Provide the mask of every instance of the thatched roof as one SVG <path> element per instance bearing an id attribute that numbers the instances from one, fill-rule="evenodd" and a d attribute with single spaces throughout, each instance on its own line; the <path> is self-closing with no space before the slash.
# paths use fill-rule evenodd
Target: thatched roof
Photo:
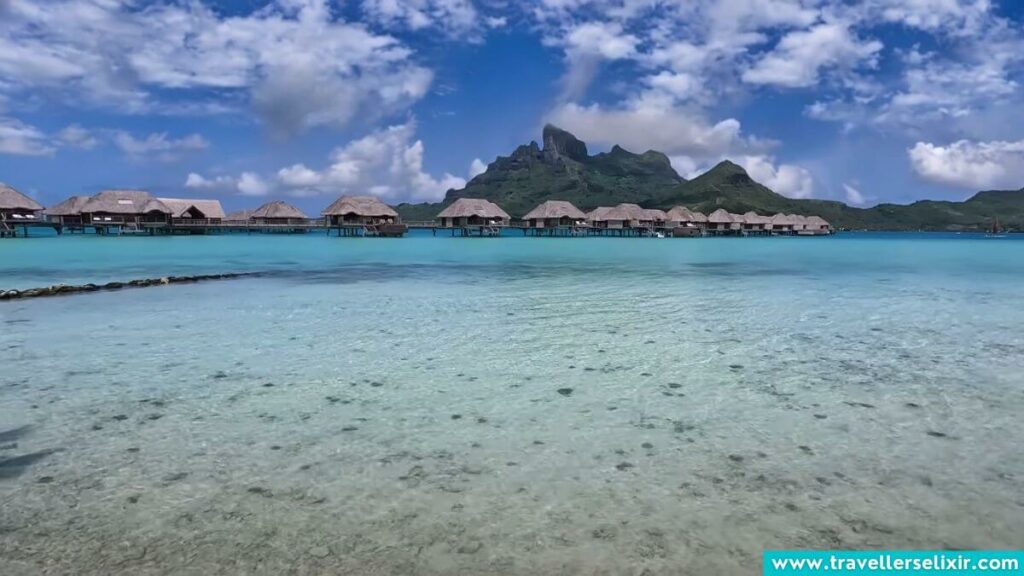
<path id="1" fill-rule="evenodd" d="M 65 200 L 45 210 L 46 214 L 57 216 L 77 216 L 81 214 L 81 209 L 89 199 L 89 196 L 79 195 L 77 196 L 72 196 Z"/>
<path id="2" fill-rule="evenodd" d="M 790 226 L 794 224 L 792 217 L 782 213 L 778 213 L 770 218 L 770 222 L 774 225 L 785 226 Z"/>
<path id="3" fill-rule="evenodd" d="M 566 201 L 551 200 L 543 202 L 524 216 L 522 220 L 541 219 L 559 219 L 563 217 L 567 217 L 576 220 L 582 220 L 586 218 L 585 214 L 571 203 Z"/>
<path id="4" fill-rule="evenodd" d="M 696 211 L 691 212 L 692 220 L 694 222 L 700 223 L 704 223 L 708 222 L 708 217 L 700 211 Z"/>
<path id="5" fill-rule="evenodd" d="M 597 207 L 585 216 L 591 221 L 622 221 L 624 222 L 632 220 L 633 216 L 627 208 L 620 205 L 613 207 Z"/>
<path id="6" fill-rule="evenodd" d="M 265 204 L 256 209 L 251 215 L 251 218 L 283 218 L 304 219 L 308 217 L 299 209 L 283 201 L 273 201 Z"/>
<path id="7" fill-rule="evenodd" d="M 34 211 L 43 210 L 43 206 L 34 200 L 18 191 L 12 187 L 0 182 L 0 209 Z"/>
<path id="8" fill-rule="evenodd" d="M 321 214 L 325 216 L 341 216 L 352 214 L 359 216 L 374 217 L 398 217 L 397 212 L 374 196 L 342 196 L 325 209 Z"/>
<path id="9" fill-rule="evenodd" d="M 678 222 L 693 222 L 693 214 L 686 208 L 682 206 L 676 206 L 669 210 L 666 214 L 669 221 Z"/>
<path id="10" fill-rule="evenodd" d="M 222 219 L 226 216 L 219 200 L 186 199 L 166 198 L 156 198 L 170 208 L 172 216 L 176 218 L 184 217 L 189 209 L 193 207 L 203 214 L 205 218 L 212 219 Z"/>
<path id="11" fill-rule="evenodd" d="M 707 221 L 712 224 L 729 224 L 734 222 L 733 215 L 723 209 L 718 209 L 707 216 Z"/>
<path id="12" fill-rule="evenodd" d="M 821 217 L 817 216 L 809 216 L 806 221 L 807 225 L 813 227 L 817 228 L 828 227 L 829 223 Z"/>
<path id="13" fill-rule="evenodd" d="M 255 210 L 248 209 L 250 210 L 240 210 L 231 212 L 226 214 L 223 220 L 232 221 L 246 221 L 250 220 Z"/>
<path id="14" fill-rule="evenodd" d="M 641 209 L 639 220 L 648 221 L 668 221 L 669 219 L 667 213 L 661 210 L 653 209 Z"/>
<path id="15" fill-rule="evenodd" d="M 642 220 L 644 215 L 644 210 L 639 205 L 632 203 L 620 203 L 615 207 L 623 210 L 629 215 L 629 219 L 634 220 Z"/>
<path id="16" fill-rule="evenodd" d="M 134 190 L 105 190 L 89 198 L 81 207 L 82 213 L 140 214 L 152 212 L 171 213 L 171 209 L 147 192 Z"/>
<path id="17" fill-rule="evenodd" d="M 438 214 L 438 218 L 457 218 L 477 216 L 482 218 L 505 219 L 511 218 L 506 212 L 497 205 L 484 199 L 460 198 L 453 203 Z"/>
<path id="18" fill-rule="evenodd" d="M 743 222 L 750 224 L 767 224 L 771 221 L 768 217 L 760 215 L 753 211 L 749 211 L 743 215 Z"/>

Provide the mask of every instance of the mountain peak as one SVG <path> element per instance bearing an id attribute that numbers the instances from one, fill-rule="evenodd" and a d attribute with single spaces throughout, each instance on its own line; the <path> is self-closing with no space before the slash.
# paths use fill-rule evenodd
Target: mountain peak
<path id="1" fill-rule="evenodd" d="M 581 162 L 585 161 L 588 156 L 586 144 L 569 132 L 550 124 L 546 124 L 543 130 L 544 153 L 554 159 L 561 157 L 566 157 Z"/>
<path id="2" fill-rule="evenodd" d="M 723 160 L 714 166 L 708 173 L 713 173 L 727 175 L 742 175 L 747 176 L 747 173 L 744 168 L 728 160 Z"/>

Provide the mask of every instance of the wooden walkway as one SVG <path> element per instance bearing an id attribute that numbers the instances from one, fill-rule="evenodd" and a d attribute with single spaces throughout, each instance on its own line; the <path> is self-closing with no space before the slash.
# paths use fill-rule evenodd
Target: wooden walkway
<path id="1" fill-rule="evenodd" d="M 43 228 L 54 230 L 58 234 L 92 232 L 99 235 L 126 236 L 134 235 L 243 234 L 299 234 L 313 232 L 325 232 L 327 236 L 350 237 L 401 237 L 409 230 L 430 230 L 434 236 L 447 231 L 453 237 L 501 237 L 506 230 L 520 230 L 524 236 L 543 237 L 650 237 L 661 234 L 665 237 L 738 236 L 763 236 L 790 235 L 809 236 L 826 235 L 831 232 L 807 231 L 731 230 L 697 229 L 694 233 L 678 234 L 668 226 L 643 226 L 612 228 L 601 228 L 589 226 L 564 226 L 541 228 L 532 228 L 521 222 L 503 225 L 442 226 L 434 221 L 412 221 L 399 224 L 366 225 L 360 224 L 329 225 L 322 218 L 279 223 L 260 223 L 229 221 L 192 220 L 172 223 L 135 223 L 103 222 L 65 225 L 58 222 L 38 221 L 20 222 L 0 221 L 0 238 L 28 237 L 30 229 Z"/>

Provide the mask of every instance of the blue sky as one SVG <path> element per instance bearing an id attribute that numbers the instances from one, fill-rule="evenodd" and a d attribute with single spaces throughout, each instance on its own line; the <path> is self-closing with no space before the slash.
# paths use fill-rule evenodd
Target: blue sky
<path id="1" fill-rule="evenodd" d="M 1021 188 L 1024 177 L 1024 3 L 1009 0 L 494 0 L 0 0 L 0 179 L 46 203 L 111 187 L 134 187 L 169 196 L 221 198 L 230 210 L 285 197 L 314 214 L 341 193 L 372 193 L 390 202 L 435 201 L 523 142 L 539 139 L 542 125 L 550 121 L 577 134 L 596 152 L 618 144 L 630 150 L 664 150 L 682 176 L 690 177 L 727 158 L 744 165 L 755 178 L 787 196 L 836 199 L 860 206 L 927 198 L 962 199 L 980 189 Z"/>

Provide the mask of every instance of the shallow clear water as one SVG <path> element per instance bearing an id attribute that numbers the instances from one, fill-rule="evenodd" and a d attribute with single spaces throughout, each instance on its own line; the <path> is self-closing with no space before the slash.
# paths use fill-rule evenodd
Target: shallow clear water
<path id="1" fill-rule="evenodd" d="M 399 240 L 282 236 L 139 238 L 63 237 L 0 241 L 0 289 L 198 273 L 260 271 L 257 278 L 0 303 L 0 573 L 244 574 L 757 574 L 765 548 L 1007 548 L 1024 543 L 1024 423 L 1024 242 L 963 236 L 879 234 L 810 238 L 724 239 L 454 239 L 421 235 Z"/>

